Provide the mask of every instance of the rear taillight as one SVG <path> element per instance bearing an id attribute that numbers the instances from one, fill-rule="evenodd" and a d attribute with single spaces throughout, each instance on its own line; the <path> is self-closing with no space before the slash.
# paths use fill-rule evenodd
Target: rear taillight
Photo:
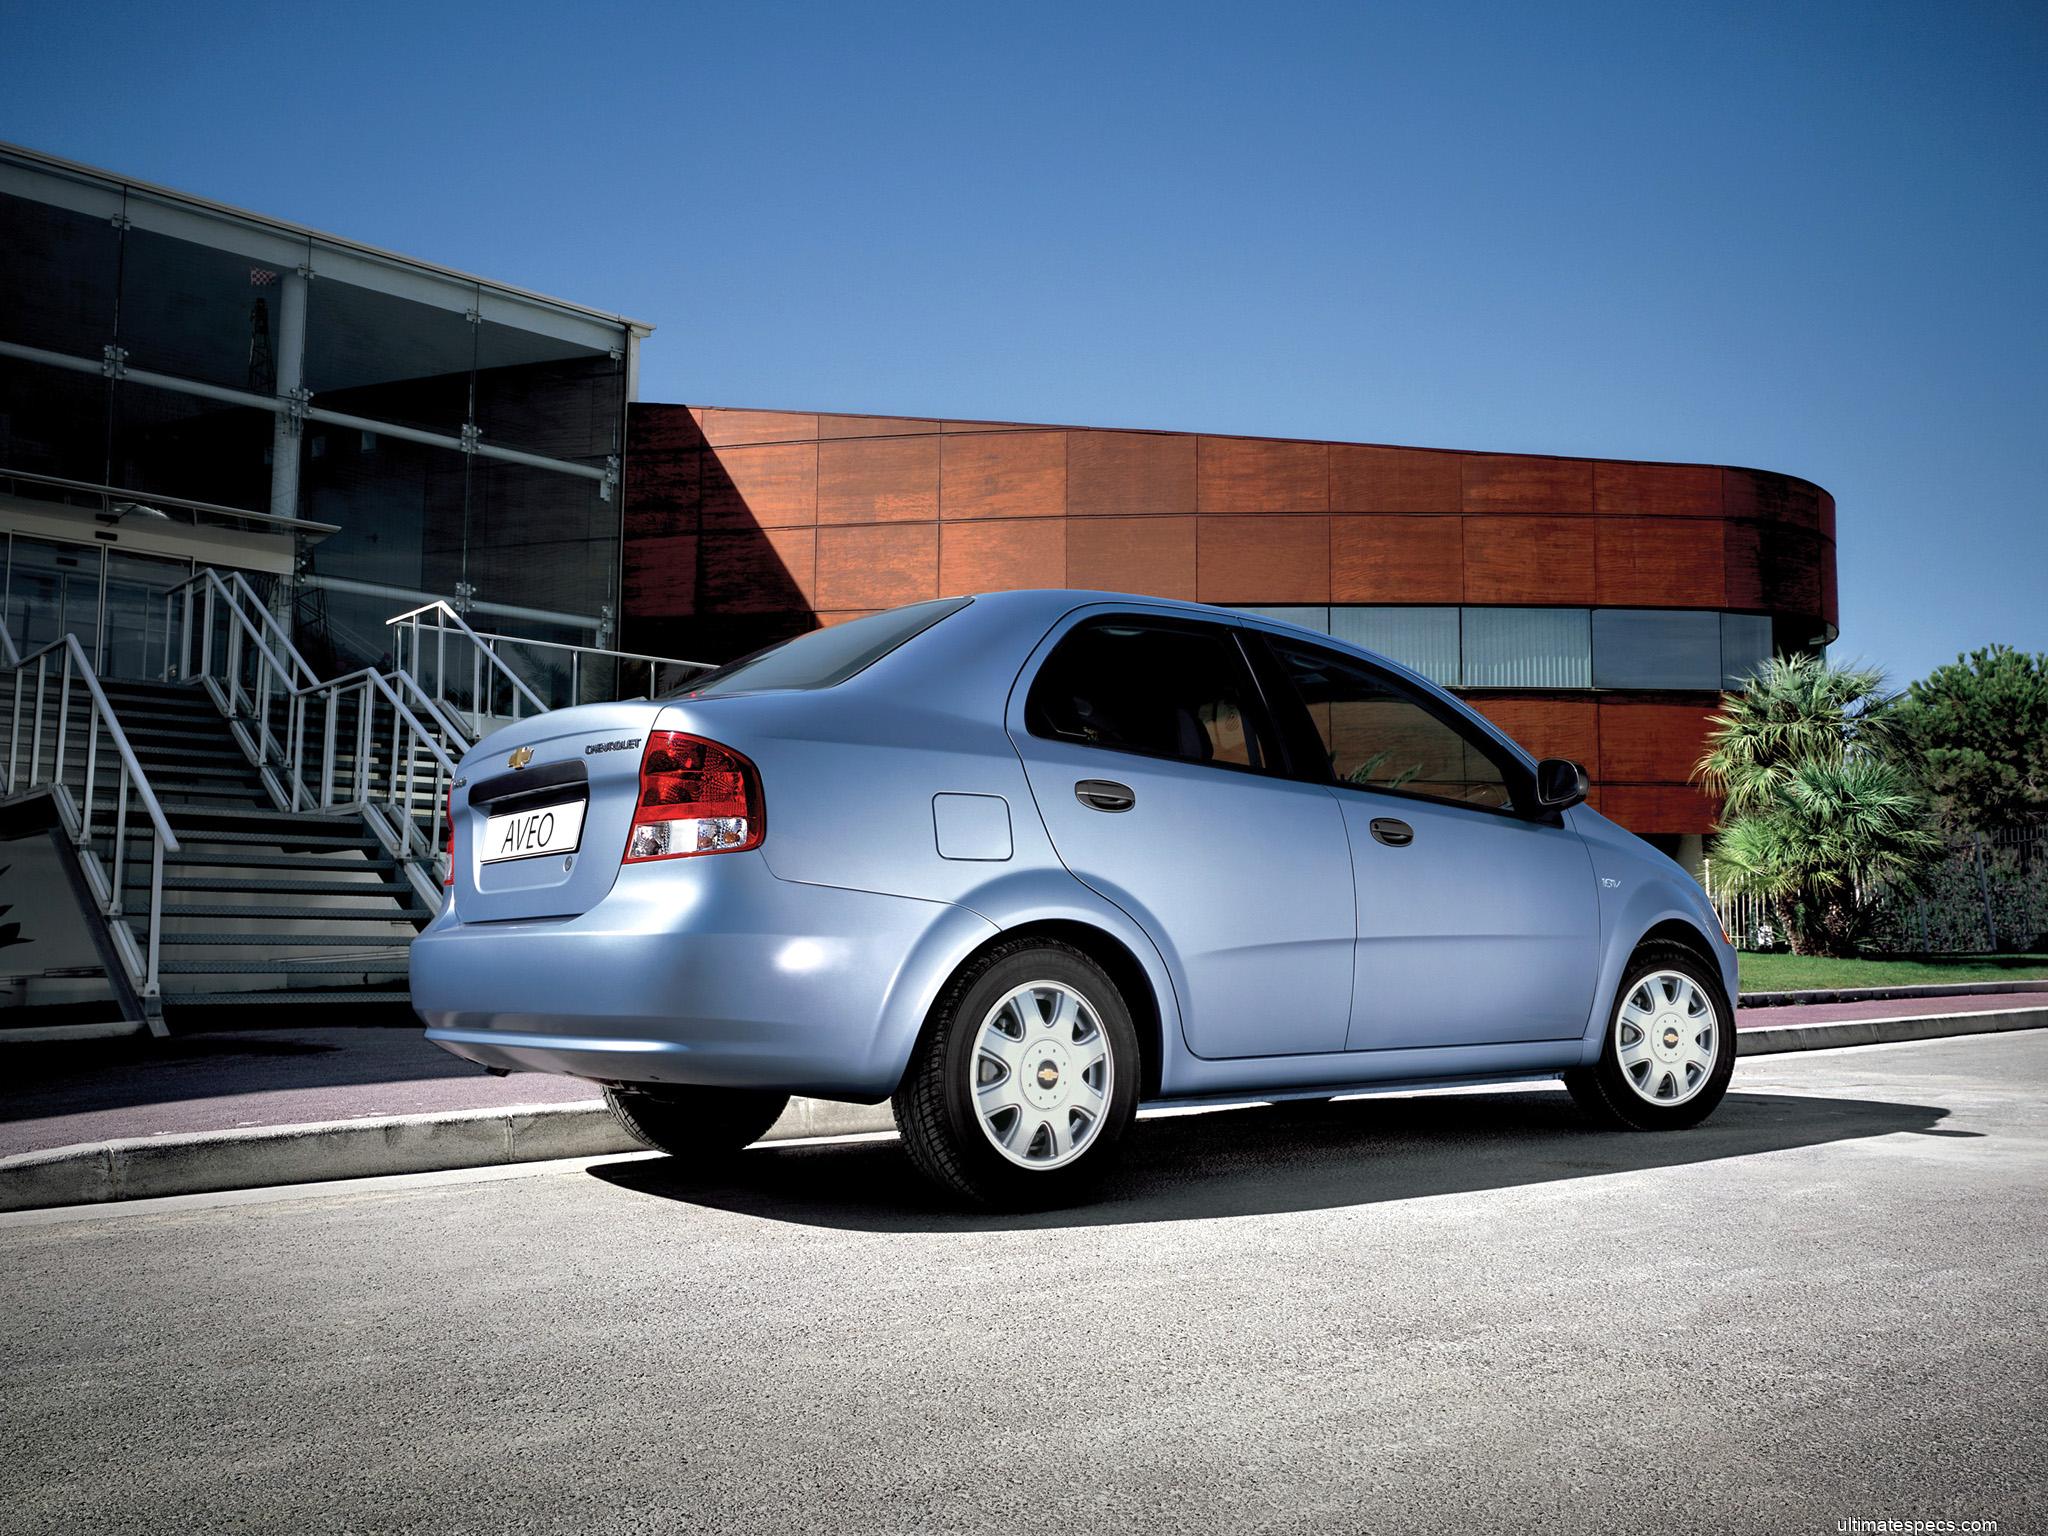
<path id="1" fill-rule="evenodd" d="M 759 776 L 749 759 L 729 748 L 682 732 L 658 731 L 649 735 L 640 771 L 639 796 L 623 863 L 749 849 L 759 846 L 765 833 L 764 807 Z"/>
<path id="2" fill-rule="evenodd" d="M 444 850 L 445 857 L 444 886 L 452 886 L 454 882 L 454 828 L 452 808 L 452 785 L 447 793 L 444 811 L 445 837 Z"/>

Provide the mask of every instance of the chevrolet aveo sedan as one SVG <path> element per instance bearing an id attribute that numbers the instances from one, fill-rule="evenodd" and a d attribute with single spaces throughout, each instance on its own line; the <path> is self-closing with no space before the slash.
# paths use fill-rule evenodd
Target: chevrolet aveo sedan
<path id="1" fill-rule="evenodd" d="M 677 697 L 563 709 L 498 731 L 465 756 L 452 793 L 451 891 L 412 951 L 412 996 L 434 1042 L 485 1067 L 566 1073 L 600 1084 L 622 1124 L 648 1145 L 690 1159 L 732 1152 L 767 1132 L 793 1094 L 892 1106 L 907 1150 L 922 1172 L 966 1200 L 1021 1206 L 1073 1199 L 1106 1169 L 1140 1104 L 1323 1098 L 1373 1087 L 1561 1078 L 1595 1120 L 1644 1130 L 1694 1125 L 1722 1099 L 1732 1071 L 1735 957 L 1699 887 L 1678 865 L 1582 804 L 1588 781 L 1576 763 L 1531 757 L 1457 699 L 1385 659 L 1281 623 L 1194 605 L 1090 592 L 1022 591 L 925 602 L 808 634 L 700 677 Z"/>

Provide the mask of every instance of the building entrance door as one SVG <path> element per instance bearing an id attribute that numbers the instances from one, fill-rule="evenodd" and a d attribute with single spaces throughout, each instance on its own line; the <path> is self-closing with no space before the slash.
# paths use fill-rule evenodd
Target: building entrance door
<path id="1" fill-rule="evenodd" d="M 68 633 L 76 636 L 98 675 L 109 678 L 154 679 L 163 677 L 165 658 L 165 593 L 192 575 L 192 561 L 18 535 L 5 538 L 4 618 L 9 634 L 24 655 Z"/>
<path id="2" fill-rule="evenodd" d="M 76 636 L 90 658 L 95 656 L 99 638 L 103 551 L 95 546 L 65 544 L 15 535 L 10 541 L 5 613 L 7 629 L 24 656 L 69 633 Z"/>

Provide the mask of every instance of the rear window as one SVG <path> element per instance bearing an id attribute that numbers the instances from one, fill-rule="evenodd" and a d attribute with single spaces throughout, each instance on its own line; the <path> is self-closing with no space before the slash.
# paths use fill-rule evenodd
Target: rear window
<path id="1" fill-rule="evenodd" d="M 705 697 L 744 692 L 825 689 L 847 680 L 925 630 L 968 605 L 970 598 L 951 598 L 907 606 L 811 632 L 731 662 L 669 694 L 669 698 Z"/>

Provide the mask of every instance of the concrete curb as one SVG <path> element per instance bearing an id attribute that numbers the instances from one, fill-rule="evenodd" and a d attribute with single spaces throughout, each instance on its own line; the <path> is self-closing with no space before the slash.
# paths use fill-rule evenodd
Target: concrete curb
<path id="1" fill-rule="evenodd" d="M 600 1100 L 591 1102 L 397 1116 L 83 1144 L 0 1158 L 0 1212 L 605 1155 L 643 1150 L 613 1119 Z M 1738 1029 L 1739 1057 L 2048 1027 L 2048 1004 L 2030 1008 Z M 763 1140 L 852 1135 L 894 1129 L 890 1108 L 796 1099 Z"/>
<path id="2" fill-rule="evenodd" d="M 0 1157 L 0 1211 L 5 1211 L 604 1155 L 645 1150 L 618 1125 L 601 1101 L 360 1119 L 83 1144 Z M 763 1140 L 851 1134 L 894 1128 L 889 1108 L 796 1099 Z"/>
<path id="3" fill-rule="evenodd" d="M 2048 1028 L 2048 1003 L 2025 1008 L 1976 1012 L 1835 1021 L 1737 1029 L 1738 1057 L 1835 1047 L 1893 1043 L 2034 1028 Z"/>
<path id="4" fill-rule="evenodd" d="M 2027 993 L 2048 993 L 2048 979 L 2023 979 L 2009 982 L 1962 983 L 1863 988 L 1814 989 L 1795 991 L 1741 993 L 1737 1000 L 1737 1008 L 1766 1008 L 1788 1006 L 1808 1006 L 1828 1003 Z"/>

